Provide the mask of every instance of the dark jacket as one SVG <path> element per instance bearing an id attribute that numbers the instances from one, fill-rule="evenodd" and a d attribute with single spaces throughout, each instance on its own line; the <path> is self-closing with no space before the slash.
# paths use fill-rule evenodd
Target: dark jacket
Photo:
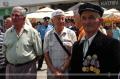
<path id="1" fill-rule="evenodd" d="M 88 49 L 86 56 L 84 58 L 85 60 L 88 55 L 91 56 L 95 55 L 93 54 L 97 55 L 98 58 L 97 59 L 99 62 L 99 67 L 100 73 L 101 74 L 97 75 L 93 72 L 89 71 L 90 72 L 84 72 L 82 71 L 84 59 L 83 61 L 83 49 L 82 42 L 80 45 L 80 41 L 75 42 L 73 46 L 72 56 L 70 64 L 69 79 L 117 79 L 117 75 L 120 70 L 120 43 L 119 41 L 112 38 L 108 37 L 100 32 L 98 32 L 97 35 L 96 35 Z M 87 75 L 84 74 L 89 74 Z M 90 75 L 91 74 L 93 75 Z"/>

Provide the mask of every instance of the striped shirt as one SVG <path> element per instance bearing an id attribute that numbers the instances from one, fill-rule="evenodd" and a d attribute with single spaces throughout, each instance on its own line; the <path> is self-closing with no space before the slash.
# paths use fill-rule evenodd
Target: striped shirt
<path id="1" fill-rule="evenodd" d="M 3 40 L 4 38 L 4 33 L 0 32 L 0 68 L 6 67 L 5 66 L 5 57 L 2 51 Z"/>

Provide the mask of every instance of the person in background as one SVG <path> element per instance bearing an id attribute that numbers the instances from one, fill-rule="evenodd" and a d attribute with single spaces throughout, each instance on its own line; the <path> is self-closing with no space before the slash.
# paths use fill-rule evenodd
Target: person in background
<path id="1" fill-rule="evenodd" d="M 40 25 L 42 25 L 42 23 L 43 22 L 39 21 L 37 23 L 38 27 Z"/>
<path id="2" fill-rule="evenodd" d="M 81 40 L 76 42 L 73 44 L 72 55 L 70 63 L 69 78 L 70 79 L 116 79 L 118 78 L 118 74 L 120 71 L 120 42 L 117 40 L 107 36 L 101 32 L 99 30 L 100 25 L 101 27 L 101 22 L 99 20 L 102 16 L 104 11 L 103 10 L 99 5 L 97 5 L 89 3 L 85 3 L 79 6 L 79 7 L 80 21 L 83 27 L 85 34 L 81 39 Z"/>
<path id="3" fill-rule="evenodd" d="M 13 26 L 8 29 L 5 33 L 5 35 L 3 43 L 3 52 L 5 55 L 7 61 L 6 72 L 6 79 L 35 79 L 37 78 L 36 61 L 42 54 L 41 41 L 40 37 L 39 39 L 39 34 L 33 27 L 28 24 L 26 24 L 26 11 L 23 7 L 17 6 L 12 9 L 11 18 L 12 18 L 12 22 Z"/>
<path id="4" fill-rule="evenodd" d="M 67 21 L 67 28 L 68 28 L 74 31 L 76 34 L 77 35 L 79 30 L 77 26 L 76 27 L 74 19 L 67 19 L 66 23 Z"/>
<path id="5" fill-rule="evenodd" d="M 37 19 L 36 18 L 32 18 L 30 21 L 31 24 L 34 29 L 38 28 L 37 27 Z"/>
<path id="6" fill-rule="evenodd" d="M 4 32 L 12 26 L 12 21 L 11 17 L 7 17 L 4 22 L 4 31 L 2 31 L 3 29 L 3 27 L 1 28 L 2 30 L 0 30 L 0 79 L 5 79 L 6 67 L 6 63 L 7 65 L 6 61 L 5 56 L 3 53 L 2 49 L 4 37 Z"/>
<path id="7" fill-rule="evenodd" d="M 84 36 L 85 32 L 84 34 L 84 30 L 82 24 L 81 26 L 80 19 L 78 11 L 79 6 L 78 5 L 74 11 L 73 9 L 74 15 L 74 19 L 76 28 L 78 28 L 78 31 L 76 32 L 77 38 L 77 40 L 81 40 L 82 36 Z"/>
<path id="8" fill-rule="evenodd" d="M 4 37 L 4 33 L 0 30 L 0 79 L 5 79 L 5 75 L 6 71 L 5 73 L 6 69 L 6 63 L 5 56 L 2 50 L 3 42 Z"/>
<path id="9" fill-rule="evenodd" d="M 109 26 L 105 26 L 105 27 L 107 34 L 108 37 L 112 37 L 113 36 L 112 33 L 112 26 L 110 24 Z"/>
<path id="10" fill-rule="evenodd" d="M 113 24 L 112 33 L 112 37 L 120 41 L 120 28 L 115 25 L 117 24 Z"/>
<path id="11" fill-rule="evenodd" d="M 5 30 L 9 29 L 12 25 L 12 18 L 11 17 L 7 17 L 4 22 L 4 26 Z"/>
<path id="12" fill-rule="evenodd" d="M 6 61 L 5 56 L 2 50 L 3 43 L 4 37 L 4 32 L 12 26 L 12 21 L 11 17 L 7 17 L 4 22 L 4 27 L 1 27 L 0 32 L 0 79 L 5 79 L 5 75 L 6 71 L 5 73 L 6 69 Z M 4 30 L 3 31 L 3 29 L 4 29 Z"/>
<path id="13" fill-rule="evenodd" d="M 47 72 L 47 79 L 67 79 L 68 77 L 66 75 L 68 71 L 69 61 L 71 57 L 71 49 L 74 42 L 77 41 L 77 40 L 75 32 L 69 29 L 64 26 L 65 22 L 65 15 L 64 11 L 63 11 L 59 9 L 57 10 L 55 10 L 52 14 L 52 18 L 51 20 L 54 26 L 54 27 L 55 28 L 50 31 L 46 33 L 44 41 L 44 54 L 46 63 L 48 67 Z M 67 51 L 64 50 L 66 49 Z M 61 45 L 60 43 L 61 41 Z"/>
<path id="14" fill-rule="evenodd" d="M 44 17 L 43 20 L 44 21 L 43 24 L 37 26 L 37 30 L 40 34 L 41 36 L 40 37 L 42 40 L 42 52 L 43 50 L 44 37 L 46 33 L 47 31 L 48 33 L 48 31 L 53 29 L 53 27 L 50 23 L 50 18 L 48 17 Z M 44 59 L 44 53 L 38 61 L 38 68 L 36 69 L 41 70 Z"/>

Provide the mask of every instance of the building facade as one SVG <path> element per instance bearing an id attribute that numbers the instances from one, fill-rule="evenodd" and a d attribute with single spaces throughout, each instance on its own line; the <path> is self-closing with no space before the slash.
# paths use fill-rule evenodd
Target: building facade
<path id="1" fill-rule="evenodd" d="M 48 6 L 54 9 L 60 8 L 61 9 L 66 10 L 70 7 L 78 3 L 79 2 L 97 2 L 97 0 L 0 0 L 0 23 L 2 26 L 3 20 L 4 19 L 11 14 L 12 7 L 15 6 L 24 6 L 22 7 L 26 8 L 27 12 L 29 13 L 34 12 L 39 9 L 45 6 Z"/>
<path id="2" fill-rule="evenodd" d="M 108 9 L 115 8 L 119 10 L 120 10 L 120 0 L 99 0 L 99 4 L 103 7 L 107 8 Z"/>
<path id="3" fill-rule="evenodd" d="M 64 8 L 63 9 L 67 7 L 70 7 L 70 4 L 72 6 L 79 2 L 84 2 L 82 1 L 87 2 L 94 2 L 97 0 L 0 0 L 0 10 L 2 8 L 3 9 L 7 9 L 8 12 L 8 8 L 12 8 L 14 6 L 18 6 L 18 5 L 20 6 L 24 6 L 28 11 L 29 12 L 33 12 L 37 10 L 41 7 L 44 6 L 48 6 L 52 5 L 53 8 L 62 8 L 60 9 Z M 4 15 L 0 13 L 0 17 L 2 15 Z M 66 7 L 63 6 L 67 5 L 66 6 Z M 4 11 L 3 13 L 5 13 Z"/>

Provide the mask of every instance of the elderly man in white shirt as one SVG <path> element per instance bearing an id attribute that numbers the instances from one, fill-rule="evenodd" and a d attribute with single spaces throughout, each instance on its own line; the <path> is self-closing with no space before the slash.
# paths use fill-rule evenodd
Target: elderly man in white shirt
<path id="1" fill-rule="evenodd" d="M 61 45 L 56 36 L 54 35 L 56 34 L 62 43 L 69 52 L 70 53 L 71 53 L 71 49 L 74 42 L 77 40 L 75 32 L 69 29 L 64 26 L 65 18 L 64 12 L 61 10 L 60 9 L 56 10 L 56 11 L 52 13 L 52 19 L 51 19 L 54 25 L 54 29 L 46 33 L 48 34 L 45 35 L 44 44 L 44 50 L 45 58 L 48 68 L 48 77 L 46 78 L 51 79 L 58 79 L 62 77 L 62 79 L 67 79 L 68 78 L 64 76 L 64 78 L 63 77 L 62 75 L 68 74 L 67 73 L 69 62 L 70 56 L 68 54 Z M 69 61 L 66 61 L 67 60 Z"/>

